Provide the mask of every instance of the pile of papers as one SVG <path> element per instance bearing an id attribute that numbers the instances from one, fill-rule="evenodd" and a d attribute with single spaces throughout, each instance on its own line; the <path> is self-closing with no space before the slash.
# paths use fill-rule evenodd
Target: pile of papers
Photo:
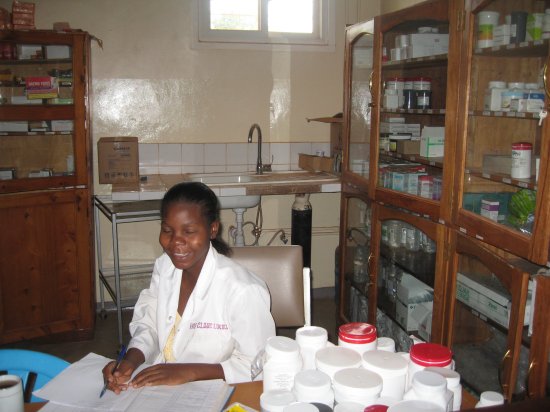
<path id="1" fill-rule="evenodd" d="M 111 360 L 102 356 L 91 353 L 79 361 L 71 365 L 43 387 L 33 394 L 49 402 L 40 410 L 45 412 L 94 411 L 158 411 L 171 412 L 220 411 L 228 400 L 233 388 L 221 379 L 216 380 L 200 381 L 173 386 L 155 386 L 136 389 L 130 388 L 118 395 L 108 390 L 102 398 L 98 397 L 104 385 L 102 369 Z M 136 372 L 137 372 L 151 365 L 143 365 Z"/>

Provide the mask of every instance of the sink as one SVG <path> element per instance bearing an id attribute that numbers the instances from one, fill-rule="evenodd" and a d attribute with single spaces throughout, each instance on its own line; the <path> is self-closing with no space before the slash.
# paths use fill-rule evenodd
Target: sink
<path id="1" fill-rule="evenodd" d="M 201 182 L 207 184 L 230 184 L 247 183 L 252 180 L 252 176 L 244 173 L 242 174 L 215 173 L 214 173 L 209 173 L 205 174 L 191 174 L 191 180 Z"/>
<path id="2" fill-rule="evenodd" d="M 207 185 L 221 185 L 223 186 L 236 185 L 250 182 L 252 179 L 252 175 L 244 173 L 207 173 L 203 174 L 192 174 L 189 180 L 194 181 L 201 182 Z M 257 206 L 260 202 L 260 196 L 258 195 L 232 194 L 228 195 L 226 190 L 222 190 L 218 195 L 221 209 L 244 209 Z"/>

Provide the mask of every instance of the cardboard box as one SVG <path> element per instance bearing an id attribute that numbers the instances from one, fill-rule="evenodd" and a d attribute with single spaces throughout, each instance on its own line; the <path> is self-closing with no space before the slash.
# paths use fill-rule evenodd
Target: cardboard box
<path id="1" fill-rule="evenodd" d="M 66 45 L 46 45 L 45 48 L 46 59 L 69 59 L 71 56 L 71 50 L 70 46 Z"/>
<path id="2" fill-rule="evenodd" d="M 420 142 L 420 156 L 427 157 L 444 157 L 445 127 L 433 127 L 425 126 L 422 131 Z"/>
<path id="3" fill-rule="evenodd" d="M 420 140 L 400 140 L 402 141 L 397 141 L 396 146 L 396 151 L 397 153 L 406 154 L 419 154 L 420 152 Z"/>
<path id="4" fill-rule="evenodd" d="M 302 169 L 315 172 L 322 171 L 332 173 L 333 171 L 333 158 L 329 157 L 311 155 L 307 154 L 299 153 L 299 167 Z"/>
<path id="5" fill-rule="evenodd" d="M 104 137 L 99 139 L 98 144 L 98 158 L 99 184 L 124 183 L 139 182 L 139 166 L 138 143 L 137 137 Z"/>
<path id="6" fill-rule="evenodd" d="M 405 273 L 402 275 L 401 282 L 397 286 L 397 299 L 404 303 L 417 303 L 433 301 L 433 289 L 410 274 Z"/>
<path id="7" fill-rule="evenodd" d="M 418 331 L 418 320 L 414 319 L 412 315 L 415 309 L 418 304 L 414 303 L 404 303 L 397 299 L 396 302 L 396 320 L 407 332 Z"/>

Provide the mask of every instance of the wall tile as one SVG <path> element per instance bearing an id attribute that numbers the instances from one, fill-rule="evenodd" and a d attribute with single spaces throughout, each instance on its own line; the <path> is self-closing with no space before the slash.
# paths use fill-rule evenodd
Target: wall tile
<path id="1" fill-rule="evenodd" d="M 226 144 L 205 144 L 205 153 L 204 164 L 206 165 L 221 166 L 225 166 L 226 162 Z"/>
<path id="2" fill-rule="evenodd" d="M 143 166 L 157 166 L 158 164 L 159 148 L 159 144 L 144 144 L 140 143 L 138 146 L 139 159 L 139 163 L 140 167 Z"/>
<path id="3" fill-rule="evenodd" d="M 182 162 L 182 148 L 181 144 L 159 144 L 159 167 L 164 166 L 173 166 L 177 165 L 181 166 Z"/>
<path id="4" fill-rule="evenodd" d="M 187 166 L 204 166 L 204 144 L 182 144 L 182 165 Z"/>

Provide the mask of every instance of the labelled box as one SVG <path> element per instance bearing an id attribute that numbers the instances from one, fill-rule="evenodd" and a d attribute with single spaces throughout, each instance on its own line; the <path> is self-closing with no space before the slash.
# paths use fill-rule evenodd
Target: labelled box
<path id="1" fill-rule="evenodd" d="M 427 157 L 444 157 L 445 127 L 435 127 L 425 126 L 422 131 L 420 142 L 420 156 Z"/>
<path id="2" fill-rule="evenodd" d="M 98 160 L 99 184 L 125 183 L 133 183 L 139 181 L 139 165 L 138 142 L 137 137 L 101 137 L 98 142 Z"/>

